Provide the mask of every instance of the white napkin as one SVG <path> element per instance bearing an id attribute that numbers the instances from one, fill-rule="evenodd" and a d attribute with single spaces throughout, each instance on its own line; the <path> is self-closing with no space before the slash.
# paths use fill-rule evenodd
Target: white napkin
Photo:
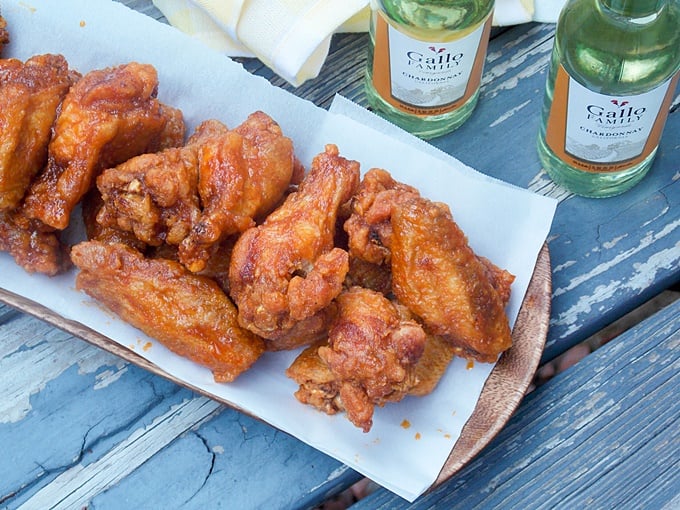
<path id="1" fill-rule="evenodd" d="M 359 32 L 368 30 L 369 11 L 368 0 L 152 0 L 173 26 L 195 37 L 213 48 L 230 56 L 256 57 L 294 86 L 298 86 L 308 79 L 318 76 L 329 50 L 331 36 L 337 32 Z M 565 0 L 496 0 L 493 23 L 497 26 L 513 25 L 531 21 L 554 22 Z"/>

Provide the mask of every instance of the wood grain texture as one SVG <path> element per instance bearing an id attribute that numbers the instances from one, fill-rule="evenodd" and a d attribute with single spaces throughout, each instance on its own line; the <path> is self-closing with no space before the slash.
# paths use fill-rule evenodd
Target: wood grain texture
<path id="1" fill-rule="evenodd" d="M 380 490 L 353 506 L 352 510 L 449 508 L 496 508 L 550 509 L 555 508 L 614 508 L 619 509 L 676 508 L 680 495 L 680 401 L 677 397 L 677 389 L 680 384 L 680 300 L 646 320 L 528 395 L 516 414 L 493 442 L 474 460 L 446 483 L 410 504 L 385 490 Z"/>

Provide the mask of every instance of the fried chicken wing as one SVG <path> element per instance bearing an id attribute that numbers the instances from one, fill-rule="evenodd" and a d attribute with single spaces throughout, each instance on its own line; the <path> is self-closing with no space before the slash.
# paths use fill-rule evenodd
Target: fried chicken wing
<path id="1" fill-rule="evenodd" d="M 47 167 L 32 184 L 25 199 L 24 208 L 27 216 L 37 219 L 57 230 L 67 228 L 72 210 L 89 189 L 102 169 L 114 166 L 136 155 L 158 150 L 162 141 L 168 141 L 168 134 L 176 131 L 177 111 L 163 106 L 156 98 L 158 84 L 157 73 L 151 65 L 130 63 L 125 65 L 89 72 L 72 87 L 63 102 L 54 127 L 54 134 L 49 146 Z M 165 131 L 170 119 L 172 129 Z"/>
<path id="2" fill-rule="evenodd" d="M 295 175 L 299 174 L 299 164 L 294 154 L 292 140 L 284 136 L 278 124 L 265 113 L 259 111 L 252 114 L 238 127 L 221 138 L 209 140 L 199 148 L 199 177 L 198 190 L 203 208 L 201 217 L 180 245 L 180 259 L 191 271 L 201 271 L 210 255 L 210 249 L 226 236 L 243 231 L 255 224 L 254 220 L 267 214 L 279 203 Z"/>
<path id="3" fill-rule="evenodd" d="M 71 86 L 80 76 L 71 70 L 63 56 L 47 54 L 32 57 L 24 63 L 16 59 L 0 60 L 0 210 L 10 210 L 15 208 L 23 197 L 33 177 L 45 166 L 51 130 L 57 115 L 57 109 Z M 2 36 L 0 27 L 0 42 Z"/>
<path id="4" fill-rule="evenodd" d="M 385 170 L 375 168 L 369 170 L 364 176 L 357 192 L 351 203 L 351 215 L 344 224 L 344 228 L 348 235 L 349 251 L 350 255 L 373 264 L 389 266 L 391 254 L 390 249 L 392 231 L 391 222 L 391 212 L 394 204 L 409 200 L 413 196 L 419 196 L 419 192 L 415 188 L 397 181 Z"/>
<path id="5" fill-rule="evenodd" d="M 392 276 L 389 265 L 381 264 L 375 264 L 350 255 L 349 262 L 349 270 L 345 280 L 345 287 L 359 286 L 380 292 L 385 295 L 391 294 Z"/>
<path id="6" fill-rule="evenodd" d="M 371 429 L 374 406 L 401 400 L 417 383 L 416 366 L 425 349 L 426 335 L 421 326 L 412 320 L 404 320 L 396 307 L 381 293 L 355 286 L 337 297 L 338 314 L 329 332 L 328 345 L 320 345 L 317 349 L 318 359 L 324 363 L 315 362 L 313 352 L 307 352 L 289 368 L 287 374 L 301 385 L 296 395 L 298 399 L 331 414 L 343 409 L 352 423 L 366 432 Z"/>
<path id="7" fill-rule="evenodd" d="M 97 216 L 97 222 L 104 227 L 117 228 L 135 235 L 138 239 L 151 246 L 159 246 L 163 244 L 178 245 L 189 233 L 202 214 L 197 190 L 198 180 L 197 154 L 193 143 L 184 147 L 167 149 L 161 152 L 141 155 L 133 158 L 117 166 L 103 171 L 96 182 L 102 197 L 103 205 Z"/>
<path id="8" fill-rule="evenodd" d="M 325 333 L 326 321 L 333 316 L 327 307 L 339 293 L 348 270 L 348 255 L 346 251 L 333 246 L 338 208 L 351 197 L 359 183 L 359 163 L 340 157 L 336 145 L 327 145 L 324 152 L 314 158 L 311 169 L 296 192 L 290 194 L 282 205 L 269 215 L 264 223 L 243 233 L 234 247 L 229 273 L 231 295 L 239 308 L 239 321 L 245 327 L 268 340 L 268 349 L 284 349 L 306 344 Z"/>
<path id="9" fill-rule="evenodd" d="M 41 222 L 27 218 L 18 210 L 0 211 L 0 251 L 8 252 L 19 266 L 28 272 L 35 273 L 41 273 L 51 276 L 61 273 L 71 267 L 66 246 L 62 244 L 58 233 L 50 229 L 45 229 Z"/>
<path id="10" fill-rule="evenodd" d="M 231 382 L 254 363 L 264 351 L 263 340 L 238 326 L 235 306 L 212 279 L 189 273 L 181 264 L 168 260 L 144 258 L 138 251 L 121 244 L 107 244 L 95 241 L 87 241 L 74 246 L 71 253 L 72 260 L 80 270 L 76 278 L 76 287 L 103 304 L 123 319 L 159 341 L 173 351 L 209 368 L 217 382 Z"/>
<path id="11" fill-rule="evenodd" d="M 133 232 L 140 239 L 154 247 L 166 243 L 179 246 L 179 260 L 193 272 L 201 272 L 221 241 L 254 225 L 256 218 L 269 212 L 282 198 L 296 175 L 298 164 L 293 152 L 292 140 L 284 136 L 275 121 L 262 112 L 256 112 L 233 131 L 217 120 L 204 121 L 184 146 L 153 154 L 140 155 L 104 172 L 96 179 L 105 203 L 97 220 L 102 224 Z"/>
<path id="12" fill-rule="evenodd" d="M 333 415 L 342 412 L 345 408 L 340 397 L 340 390 L 341 382 L 326 363 L 318 354 L 319 347 L 327 345 L 327 340 L 324 339 L 316 342 L 302 350 L 286 371 L 286 375 L 297 383 L 299 387 L 295 394 L 296 399 L 304 404 L 309 405 L 329 415 Z"/>
<path id="13" fill-rule="evenodd" d="M 442 336 L 453 345 L 462 349 L 464 357 L 470 357 L 481 362 L 492 362 L 512 344 L 510 327 L 505 313 L 503 296 L 497 291 L 489 277 L 489 269 L 474 253 L 468 244 L 465 236 L 455 222 L 447 206 L 423 198 L 413 197 L 407 202 L 395 206 L 392 212 L 392 236 L 391 247 L 392 257 L 393 291 L 399 300 L 423 321 L 429 333 Z"/>
<path id="14" fill-rule="evenodd" d="M 132 233 L 118 228 L 114 226 L 104 226 L 95 220 L 103 205 L 103 201 L 99 192 L 95 187 L 84 196 L 81 202 L 82 216 L 87 239 L 104 242 L 109 244 L 114 243 L 122 243 L 134 248 L 143 253 L 147 250 L 147 244 L 140 240 Z"/>

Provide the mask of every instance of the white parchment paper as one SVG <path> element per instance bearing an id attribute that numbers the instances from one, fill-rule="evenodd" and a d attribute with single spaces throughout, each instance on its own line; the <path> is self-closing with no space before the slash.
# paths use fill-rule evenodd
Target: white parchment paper
<path id="1" fill-rule="evenodd" d="M 396 178 L 418 187 L 424 196 L 448 203 L 474 249 L 517 276 L 507 314 L 514 323 L 540 250 L 549 231 L 557 202 L 491 179 L 405 133 L 390 132 L 391 127 L 362 116 L 362 108 L 343 102 L 330 113 L 294 96 L 243 70 L 241 66 L 173 29 L 110 0 L 4 0 L 1 12 L 8 22 L 12 41 L 4 56 L 24 59 L 40 53 L 62 53 L 73 68 L 82 72 L 132 61 L 154 64 L 160 76 L 159 99 L 183 110 L 190 133 L 201 121 L 214 117 L 234 127 L 255 110 L 264 110 L 280 123 L 284 132 L 294 140 L 298 156 L 306 166 L 329 143 L 335 143 L 343 156 L 360 161 L 363 172 L 374 166 L 388 169 Z M 434 482 L 473 409 L 492 365 L 479 363 L 469 370 L 463 360 L 455 360 L 435 392 L 425 398 L 411 398 L 376 410 L 373 429 L 365 435 L 341 415 L 330 417 L 296 401 L 292 394 L 298 387 L 283 374 L 297 352 L 268 353 L 233 384 L 216 384 L 208 370 L 178 356 L 106 312 L 74 288 L 74 272 L 52 278 L 23 272 L 6 253 L 0 253 L 0 287 L 43 304 L 67 319 L 76 320 L 127 346 L 182 380 L 230 402 L 332 456 L 412 502 Z"/>

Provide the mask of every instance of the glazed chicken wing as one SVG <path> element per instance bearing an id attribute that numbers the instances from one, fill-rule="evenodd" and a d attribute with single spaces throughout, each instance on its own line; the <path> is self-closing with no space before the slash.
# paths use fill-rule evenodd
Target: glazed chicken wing
<path id="1" fill-rule="evenodd" d="M 243 231 L 255 224 L 254 219 L 267 213 L 279 202 L 293 180 L 297 167 L 291 140 L 283 135 L 278 125 L 263 112 L 256 112 L 234 131 L 213 119 L 201 124 L 184 147 L 169 149 L 159 153 L 141 155 L 103 172 L 96 181 L 105 203 L 98 220 L 102 225 L 113 226 L 132 232 L 141 240 L 153 246 L 163 243 L 179 246 L 179 260 L 194 272 L 202 271 L 211 255 L 227 236 Z"/>
<path id="2" fill-rule="evenodd" d="M 113 168 L 104 170 L 97 180 L 97 187 L 102 197 L 103 204 L 97 216 L 97 222 L 104 227 L 115 228 L 134 234 L 138 239 L 151 246 L 159 246 L 163 244 L 178 245 L 189 233 L 201 214 L 200 201 L 197 193 L 198 175 L 197 155 L 194 144 L 190 144 L 185 147 L 167 149 L 161 152 L 139 155 Z"/>
<path id="3" fill-rule="evenodd" d="M 392 278 L 391 270 L 389 265 L 381 264 L 375 264 L 354 256 L 350 255 L 349 260 L 349 269 L 344 283 L 345 287 L 349 288 L 353 286 L 358 286 L 380 292 L 385 295 L 391 294 Z"/>
<path id="4" fill-rule="evenodd" d="M 0 210 L 11 210 L 17 206 L 27 190 L 32 179 L 45 166 L 52 125 L 57 115 L 57 109 L 71 86 L 78 79 L 78 74 L 71 70 L 63 56 L 46 54 L 32 57 L 25 62 L 14 59 L 0 60 Z"/>
<path id="5" fill-rule="evenodd" d="M 468 244 L 465 236 L 455 222 L 447 206 L 414 196 L 410 201 L 395 206 L 392 212 L 392 236 L 391 247 L 392 259 L 393 291 L 399 300 L 423 321 L 428 332 L 443 337 L 453 345 L 461 349 L 464 357 L 470 357 L 481 362 L 492 362 L 512 344 L 510 327 L 505 313 L 503 296 L 497 291 L 489 276 L 489 269 L 474 253 Z"/>
<path id="6" fill-rule="evenodd" d="M 51 276 L 61 273 L 71 267 L 66 246 L 62 244 L 58 233 L 49 228 L 45 229 L 44 225 L 40 222 L 26 217 L 17 209 L 10 211 L 0 211 L 0 251 L 8 252 L 19 266 L 31 273 L 41 273 Z"/>
<path id="7" fill-rule="evenodd" d="M 76 286 L 111 310 L 123 319 L 159 341 L 173 351 L 209 368 L 217 382 L 231 382 L 252 365 L 264 351 L 264 341 L 238 326 L 236 308 L 213 280 L 189 272 L 181 264 L 168 260 L 144 258 L 139 252 L 125 245 L 87 241 L 74 246 L 71 255 L 73 262 L 80 270 L 76 278 Z"/>
<path id="8" fill-rule="evenodd" d="M 351 256 L 376 265 L 389 265 L 391 255 L 390 248 L 392 231 L 391 222 L 391 213 L 393 205 L 408 200 L 413 196 L 419 196 L 419 192 L 415 188 L 395 180 L 387 171 L 373 168 L 366 172 L 351 205 L 351 215 L 345 223 L 344 228 L 348 235 L 349 251 Z"/>
<path id="9" fill-rule="evenodd" d="M 219 139 L 212 139 L 199 148 L 199 175 L 198 190 L 203 208 L 201 217 L 180 245 L 180 259 L 191 271 L 201 271 L 210 255 L 210 250 L 226 236 L 244 231 L 255 224 L 254 220 L 267 214 L 277 205 L 296 176 L 301 174 L 301 168 L 294 155 L 292 140 L 283 135 L 280 127 L 272 118 L 262 112 L 255 112 L 248 117 L 245 122 Z"/>
<path id="10" fill-rule="evenodd" d="M 132 233 L 118 228 L 114 226 L 102 226 L 96 219 L 103 206 L 103 201 L 99 192 L 96 188 L 92 188 L 81 201 L 82 215 L 87 240 L 94 240 L 104 242 L 109 244 L 114 243 L 122 243 L 134 248 L 143 253 L 147 250 L 147 244 L 140 240 Z"/>
<path id="11" fill-rule="evenodd" d="M 169 107 L 164 107 L 156 98 L 158 84 L 157 73 L 151 65 L 130 63 L 118 67 L 92 71 L 83 76 L 71 89 L 63 101 L 54 129 L 54 134 L 49 146 L 47 167 L 32 184 L 25 199 L 24 209 L 27 216 L 37 219 L 54 228 L 62 230 L 68 226 L 71 211 L 88 190 L 101 170 L 118 164 L 136 155 L 158 150 L 161 143 L 168 140 L 167 125 L 171 119 L 172 133 L 176 128 L 177 112 Z"/>
<path id="12" fill-rule="evenodd" d="M 324 152 L 314 158 L 311 169 L 296 192 L 290 194 L 282 205 L 268 216 L 264 223 L 243 233 L 234 247 L 229 273 L 231 295 L 238 306 L 240 324 L 268 340 L 269 349 L 285 349 L 309 343 L 324 333 L 331 315 L 329 305 L 340 292 L 348 269 L 348 252 L 334 246 L 335 227 L 338 208 L 351 197 L 359 182 L 359 164 L 339 156 L 337 147 L 328 144 Z"/>
<path id="13" fill-rule="evenodd" d="M 337 297 L 338 314 L 329 332 L 328 345 L 322 345 L 317 348 L 318 359 L 324 363 L 315 362 L 313 352 L 308 352 L 290 367 L 287 374 L 302 386 L 296 394 L 298 399 L 330 414 L 344 410 L 352 423 L 366 432 L 371 429 L 374 406 L 401 400 L 417 383 L 416 366 L 424 351 L 426 335 L 421 326 L 412 320 L 404 320 L 396 307 L 380 293 L 354 286 Z"/>

